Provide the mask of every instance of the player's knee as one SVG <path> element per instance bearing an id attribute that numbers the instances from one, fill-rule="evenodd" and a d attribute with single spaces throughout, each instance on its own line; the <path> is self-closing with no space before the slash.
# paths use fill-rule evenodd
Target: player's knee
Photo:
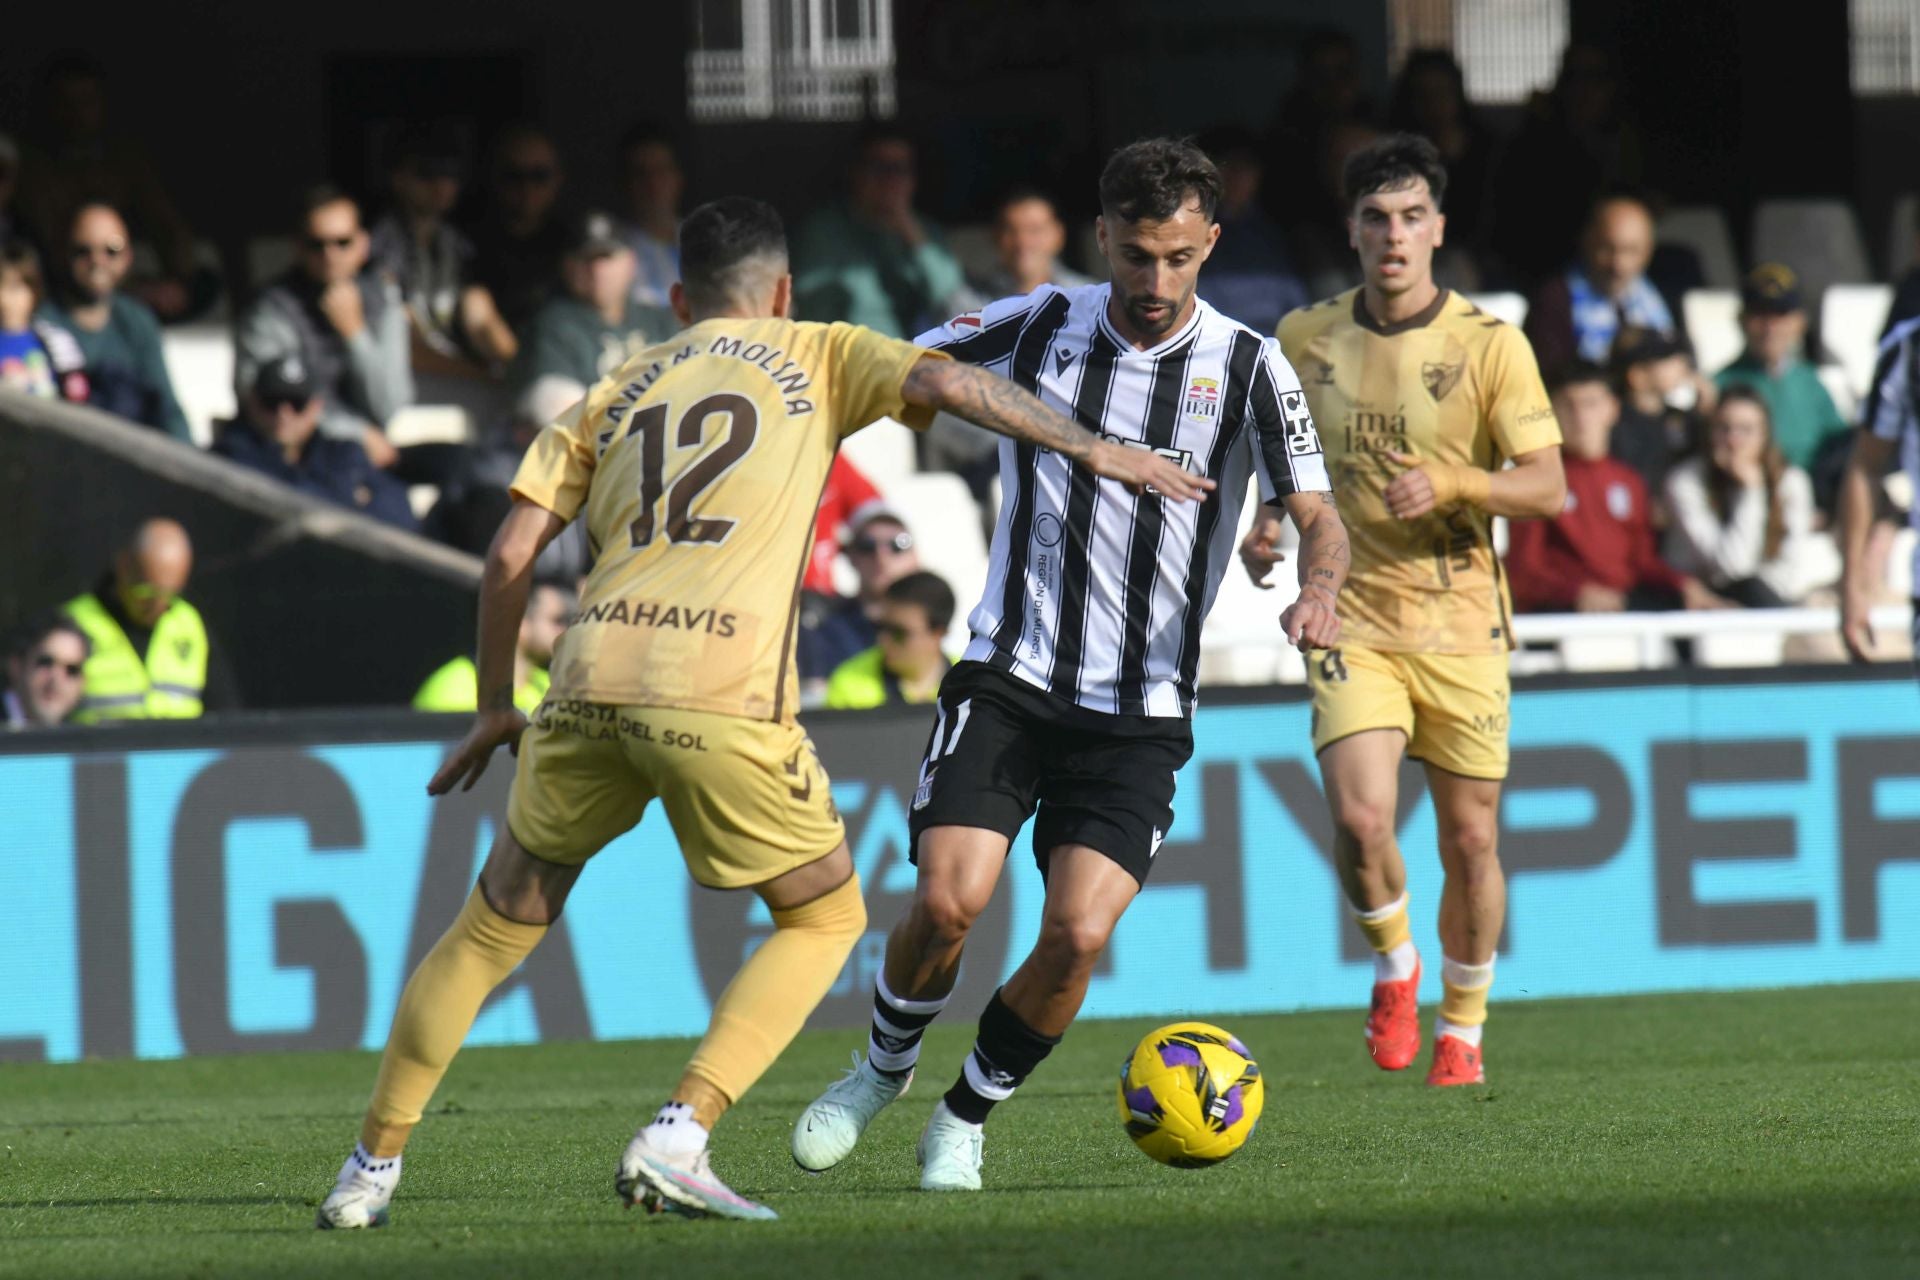
<path id="1" fill-rule="evenodd" d="M 1459 871 L 1471 876 L 1487 875 L 1497 870 L 1497 831 L 1493 821 L 1471 821 L 1446 824 L 1441 833 L 1439 842 L 1444 859 Z"/>
<path id="2" fill-rule="evenodd" d="M 956 890 L 936 886 L 922 889 L 914 906 L 923 932 L 935 947 L 956 946 L 964 942 L 980 910 Z"/>
<path id="3" fill-rule="evenodd" d="M 1351 842 L 1363 849 L 1371 849 L 1391 841 L 1394 835 L 1392 805 L 1361 797 L 1342 797 L 1335 806 L 1334 819 L 1339 833 Z"/>
<path id="4" fill-rule="evenodd" d="M 1105 949 L 1111 933 L 1111 926 L 1103 922 L 1078 918 L 1049 918 L 1043 922 L 1038 950 L 1047 960 L 1049 968 L 1062 972 L 1079 972 L 1091 969 Z"/>

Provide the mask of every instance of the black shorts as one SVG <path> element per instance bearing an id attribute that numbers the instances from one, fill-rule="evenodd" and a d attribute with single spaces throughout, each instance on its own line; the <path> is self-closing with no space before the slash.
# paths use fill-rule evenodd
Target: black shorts
<path id="1" fill-rule="evenodd" d="M 915 862 L 920 834 L 930 827 L 952 825 L 990 829 L 1012 839 L 1038 808 L 1033 840 L 1036 861 L 1045 877 L 1051 851 L 1064 844 L 1083 844 L 1111 858 L 1143 885 L 1173 818 L 1174 777 L 1194 751 L 1190 721 L 1184 718 L 1109 714 L 1086 709 L 979 662 L 962 662 L 947 674 L 939 695 L 935 723 L 912 802 L 909 820 Z"/>

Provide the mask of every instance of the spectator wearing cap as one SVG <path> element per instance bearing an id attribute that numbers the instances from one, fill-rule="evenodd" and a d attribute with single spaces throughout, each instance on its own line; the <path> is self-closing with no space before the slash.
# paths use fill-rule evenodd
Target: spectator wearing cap
<path id="1" fill-rule="evenodd" d="M 635 301 L 652 307 L 669 308 L 669 288 L 679 279 L 678 228 L 686 180 L 678 150 L 669 134 L 654 124 L 642 123 L 632 126 L 621 140 L 619 155 L 627 216 L 620 229 L 637 262 L 632 292 Z"/>
<path id="2" fill-rule="evenodd" d="M 59 288 L 41 304 L 40 315 L 72 334 L 82 352 L 88 370 L 89 402 L 107 412 L 163 431 L 181 441 L 192 443 L 191 429 L 175 395 L 164 354 L 159 321 L 150 307 L 121 290 L 133 258 L 127 225 L 110 205 L 89 203 L 78 210 L 69 229 L 67 267 Z"/>
<path id="3" fill-rule="evenodd" d="M 1716 374 L 1714 380 L 1722 390 L 1738 385 L 1751 386 L 1764 398 L 1771 413 L 1774 443 L 1790 464 L 1815 473 L 1823 444 L 1847 426 L 1813 366 L 1803 355 L 1808 318 L 1797 274 L 1784 264 L 1766 263 L 1755 268 L 1743 279 L 1740 324 L 1747 344 L 1741 356 Z"/>
<path id="4" fill-rule="evenodd" d="M 1628 325 L 1616 336 L 1611 366 L 1621 401 L 1621 414 L 1611 438 L 1610 455 L 1638 472 L 1657 503 L 1664 490 L 1667 472 L 1676 459 L 1694 449 L 1705 436 L 1701 406 L 1711 406 L 1718 390 L 1694 368 L 1690 349 L 1681 336 Z"/>
<path id="5" fill-rule="evenodd" d="M 298 263 L 262 292 L 237 320 L 236 391 L 243 402 L 263 368 L 288 356 L 297 356 L 313 393 L 320 398 L 319 429 L 326 436 L 358 442 L 377 466 L 391 467 L 398 455 L 383 433 L 387 422 L 414 399 L 408 316 L 396 284 L 365 270 L 371 249 L 357 203 L 337 188 L 323 185 L 306 195 L 298 225 Z"/>
<path id="6" fill-rule="evenodd" d="M 802 581 L 802 590 L 830 595 L 834 592 L 834 567 L 853 528 L 871 514 L 885 509 L 884 499 L 868 477 L 842 453 L 836 453 L 828 474 L 817 513 L 813 546 Z"/>
<path id="7" fill-rule="evenodd" d="M 48 611 L 30 620 L 16 635 L 7 655 L 7 687 L 0 699 L 0 722 L 9 730 L 53 727 L 67 722 L 77 710 L 82 699 L 84 666 L 92 650 L 85 632 L 66 614 Z"/>
<path id="8" fill-rule="evenodd" d="M 219 425 L 213 452 L 309 495 L 409 530 L 417 528 L 403 485 L 394 477 L 374 467 L 359 442 L 319 434 L 320 403 L 300 356 L 289 354 L 263 367 L 242 400 L 241 417 Z"/>
<path id="9" fill-rule="evenodd" d="M 1552 405 L 1563 432 L 1567 495 L 1564 510 L 1551 520 L 1513 521 L 1505 563 L 1516 609 L 1525 612 L 1607 612 L 1725 607 L 1726 603 L 1696 578 L 1680 572 L 1660 557 L 1648 494 L 1638 473 L 1609 455 L 1611 433 L 1619 414 L 1619 402 L 1605 372 L 1594 364 L 1575 363 L 1552 378 Z"/>
<path id="10" fill-rule="evenodd" d="M 84 357 L 76 337 L 38 313 L 45 297 L 39 254 L 24 240 L 0 244 L 0 387 L 38 398 L 85 402 L 89 396 Z"/>
<path id="11" fill-rule="evenodd" d="M 1286 248 L 1284 230 L 1261 209 L 1263 168 L 1257 143 L 1250 131 L 1224 128 L 1202 139 L 1202 147 L 1218 164 L 1222 183 L 1218 217 L 1221 234 L 1199 275 L 1197 293 L 1217 310 L 1265 335 L 1276 333 L 1281 317 L 1311 300 Z"/>
<path id="12" fill-rule="evenodd" d="M 612 218 L 605 213 L 589 212 L 575 222 L 562 268 L 565 291 L 542 306 L 526 329 L 523 348 L 511 372 L 510 383 L 522 389 L 541 377 L 559 376 L 590 386 L 654 343 L 670 338 L 680 328 L 672 312 L 635 301 L 632 291 L 636 259 Z"/>
<path id="13" fill-rule="evenodd" d="M 857 578 L 857 591 L 851 598 L 816 592 L 802 592 L 797 653 L 803 701 L 816 706 L 824 696 L 826 681 L 843 662 L 877 643 L 882 601 L 886 588 L 894 581 L 921 568 L 914 538 L 901 517 L 886 507 L 871 506 L 851 526 L 845 552 Z"/>
<path id="14" fill-rule="evenodd" d="M 415 126 L 402 131 L 390 154 L 387 174 L 392 205 L 370 232 L 370 263 L 376 271 L 397 283 L 410 320 L 412 366 L 416 374 L 480 380 L 514 357 L 518 346 L 488 290 L 473 279 L 474 246 L 468 237 L 447 221 L 461 194 L 462 159 L 458 140 L 447 129 Z"/>
<path id="15" fill-rule="evenodd" d="M 495 142 L 489 167 L 488 204 L 482 219 L 473 227 L 475 279 L 489 290 L 507 324 L 518 335 L 545 302 L 561 290 L 561 261 L 568 248 L 569 228 L 558 207 L 564 176 L 558 151 L 545 131 L 522 123 L 506 129 Z"/>
<path id="16" fill-rule="evenodd" d="M 828 680 L 824 704 L 831 709 L 860 709 L 891 705 L 919 705 L 933 702 L 950 663 L 942 647 L 955 612 L 955 596 L 944 580 L 929 571 L 915 571 L 896 579 L 882 592 L 877 619 L 877 644 L 839 664 Z"/>
<path id="17" fill-rule="evenodd" d="M 1538 289 L 1529 309 L 1524 329 L 1542 368 L 1551 371 L 1577 360 L 1603 365 L 1609 358 L 1617 333 L 1625 325 L 1672 333 L 1676 326 L 1667 304 L 1646 273 L 1654 252 L 1654 223 L 1649 207 L 1635 196 L 1617 195 L 1601 199 L 1594 207 L 1583 234 L 1579 260 Z"/>
<path id="18" fill-rule="evenodd" d="M 193 569 L 193 549 L 186 530 L 174 520 L 159 518 L 144 522 L 89 591 L 69 601 L 62 609 L 87 636 L 91 650 L 83 668 L 83 698 L 74 719 L 81 723 L 134 719 L 185 719 L 235 706 L 238 700 L 231 676 L 198 611 L 182 597 Z"/>
<path id="19" fill-rule="evenodd" d="M 870 125 L 856 142 L 845 200 L 818 211 L 803 224 L 793 246 L 795 315 L 806 320 L 852 322 L 904 339 L 964 308 L 966 283 L 959 263 L 946 247 L 939 229 L 915 210 L 916 170 L 914 143 L 895 127 Z"/>

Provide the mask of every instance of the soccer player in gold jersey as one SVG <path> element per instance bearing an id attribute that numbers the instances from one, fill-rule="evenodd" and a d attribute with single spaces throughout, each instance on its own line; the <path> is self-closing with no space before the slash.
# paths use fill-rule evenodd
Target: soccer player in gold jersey
<path id="1" fill-rule="evenodd" d="M 1505 883 L 1497 855 L 1498 796 L 1508 767 L 1508 653 L 1513 644 L 1508 591 L 1491 540 L 1491 517 L 1550 517 L 1566 498 L 1558 428 L 1532 351 L 1523 334 L 1434 282 L 1431 258 L 1444 239 L 1445 171 L 1435 148 L 1423 138 L 1394 134 L 1353 155 L 1345 169 L 1350 241 L 1360 256 L 1364 285 L 1286 316 L 1277 336 L 1299 374 L 1322 437 L 1351 543 L 1352 562 L 1342 600 L 1342 646 L 1309 657 L 1313 734 L 1335 831 L 1335 859 L 1344 892 L 1377 957 L 1367 1037 L 1372 1058 L 1385 1070 L 1404 1070 L 1420 1052 L 1417 991 L 1422 966 L 1410 936 L 1405 867 L 1395 836 L 1398 769 L 1404 754 L 1423 762 L 1435 811 L 1445 880 L 1439 908 L 1444 987 L 1428 1084 L 1453 1085 L 1482 1082 L 1481 1034 L 1505 910 Z M 1242 561 L 1260 585 L 1277 559 L 1278 514 L 1265 509 L 1241 546 Z"/>
<path id="2" fill-rule="evenodd" d="M 808 737 L 796 722 L 795 612 L 821 490 L 841 438 L 886 415 L 923 429 L 939 409 L 1064 456 L 1130 487 L 1186 502 L 1214 486 L 1159 455 L 1102 440 L 998 376 L 856 326 L 792 322 L 785 231 L 769 205 L 733 197 L 698 208 L 681 227 L 681 279 L 671 294 L 683 331 L 627 362 L 535 440 L 512 485 L 513 507 L 490 548 L 482 581 L 478 633 L 479 710 L 470 731 L 428 785 L 432 795 L 474 784 L 499 746 L 517 743 L 519 758 L 505 822 L 463 912 L 415 971 L 400 1000 L 360 1140 L 319 1212 L 320 1227 L 381 1226 L 399 1176 L 402 1149 L 487 995 L 539 944 L 586 862 L 660 798 L 694 880 L 711 889 L 753 889 L 768 905 L 776 928 L 717 1000 L 706 1035 L 668 1101 L 624 1150 L 615 1186 L 626 1201 L 697 1216 L 772 1218 L 772 1211 L 732 1192 L 709 1169 L 706 1140 L 717 1119 L 765 1072 L 830 987 L 866 922 L 841 820 Z M 512 702 L 513 652 L 537 554 L 576 515 L 585 521 L 595 552 L 579 615 L 555 649 L 549 693 L 529 724 Z"/>

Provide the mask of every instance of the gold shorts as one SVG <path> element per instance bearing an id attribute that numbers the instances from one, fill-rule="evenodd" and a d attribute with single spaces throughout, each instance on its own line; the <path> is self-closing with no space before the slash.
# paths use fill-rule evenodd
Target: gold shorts
<path id="1" fill-rule="evenodd" d="M 732 888 L 758 884 L 831 853 L 844 839 L 844 826 L 830 795 L 828 779 L 804 730 L 797 726 L 704 712 L 550 699 L 539 707 L 521 740 L 507 814 L 508 828 L 527 852 L 546 861 L 576 866 L 637 824 L 650 801 L 660 798 L 692 877 L 705 887 Z"/>
<path id="2" fill-rule="evenodd" d="M 1469 779 L 1504 780 L 1509 766 L 1509 674 L 1507 654 L 1429 654 L 1396 652 L 1346 646 L 1311 654 L 1307 664 L 1312 697 L 1312 739 L 1316 753 L 1342 738 L 1373 729 L 1399 729 L 1408 739 L 1408 755 Z"/>

